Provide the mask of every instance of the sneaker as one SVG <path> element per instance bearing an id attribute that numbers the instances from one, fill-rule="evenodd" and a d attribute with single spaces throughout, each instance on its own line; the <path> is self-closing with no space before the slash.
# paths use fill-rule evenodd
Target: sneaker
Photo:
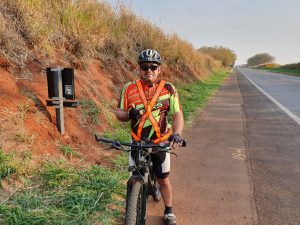
<path id="1" fill-rule="evenodd" d="M 170 214 L 164 214 L 164 219 L 166 224 L 169 225 L 178 225 L 176 221 L 176 216 L 172 213 L 168 213 Z"/>

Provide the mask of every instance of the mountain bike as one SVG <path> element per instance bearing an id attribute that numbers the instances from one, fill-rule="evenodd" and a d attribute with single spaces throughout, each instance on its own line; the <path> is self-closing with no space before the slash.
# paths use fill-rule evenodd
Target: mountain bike
<path id="1" fill-rule="evenodd" d="M 111 148 L 123 151 L 131 154 L 135 162 L 134 166 L 129 166 L 128 170 L 132 173 L 127 183 L 126 203 L 125 218 L 125 225 L 145 225 L 146 219 L 146 211 L 148 199 L 148 195 L 152 195 L 154 201 L 159 201 L 161 197 L 159 190 L 158 183 L 155 176 L 153 168 L 153 164 L 151 160 L 151 155 L 160 152 L 166 152 L 177 155 L 171 152 L 171 147 L 168 145 L 171 143 L 165 143 L 153 144 L 150 140 L 142 141 L 124 142 L 112 140 L 95 135 L 96 140 L 99 142 L 111 143 Z M 186 146 L 186 142 L 184 141 L 180 144 L 181 148 Z M 127 150 L 124 146 L 130 147 Z"/>

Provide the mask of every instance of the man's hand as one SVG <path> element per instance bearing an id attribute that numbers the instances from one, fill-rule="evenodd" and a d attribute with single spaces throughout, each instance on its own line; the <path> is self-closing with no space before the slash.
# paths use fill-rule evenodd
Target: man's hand
<path id="1" fill-rule="evenodd" d="M 169 137 L 168 141 L 170 141 L 170 146 L 173 148 L 177 149 L 179 145 L 183 140 L 183 139 L 180 134 L 176 133 L 174 134 L 173 134 Z"/>
<path id="2" fill-rule="evenodd" d="M 138 120 L 141 115 L 140 109 L 139 111 L 137 108 L 132 108 L 128 111 L 128 115 L 129 119 L 136 121 Z"/>

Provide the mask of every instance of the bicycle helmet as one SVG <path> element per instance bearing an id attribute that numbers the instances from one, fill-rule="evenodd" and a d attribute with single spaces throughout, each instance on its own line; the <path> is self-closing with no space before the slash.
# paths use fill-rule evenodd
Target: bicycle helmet
<path id="1" fill-rule="evenodd" d="M 156 50 L 150 49 L 145 49 L 147 50 L 143 50 L 139 55 L 138 59 L 138 63 L 141 64 L 145 62 L 154 62 L 160 65 L 161 63 L 161 58 L 160 54 Z"/>

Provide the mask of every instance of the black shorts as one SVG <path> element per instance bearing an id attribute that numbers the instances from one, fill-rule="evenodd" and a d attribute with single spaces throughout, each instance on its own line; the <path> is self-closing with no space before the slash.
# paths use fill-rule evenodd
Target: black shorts
<path id="1" fill-rule="evenodd" d="M 154 171 L 156 177 L 160 179 L 164 179 L 168 177 L 170 172 L 170 153 L 160 152 L 159 153 L 151 154 L 151 159 L 153 163 L 153 167 Z M 129 160 L 129 166 L 133 166 L 134 165 L 134 161 L 130 155 Z"/>

